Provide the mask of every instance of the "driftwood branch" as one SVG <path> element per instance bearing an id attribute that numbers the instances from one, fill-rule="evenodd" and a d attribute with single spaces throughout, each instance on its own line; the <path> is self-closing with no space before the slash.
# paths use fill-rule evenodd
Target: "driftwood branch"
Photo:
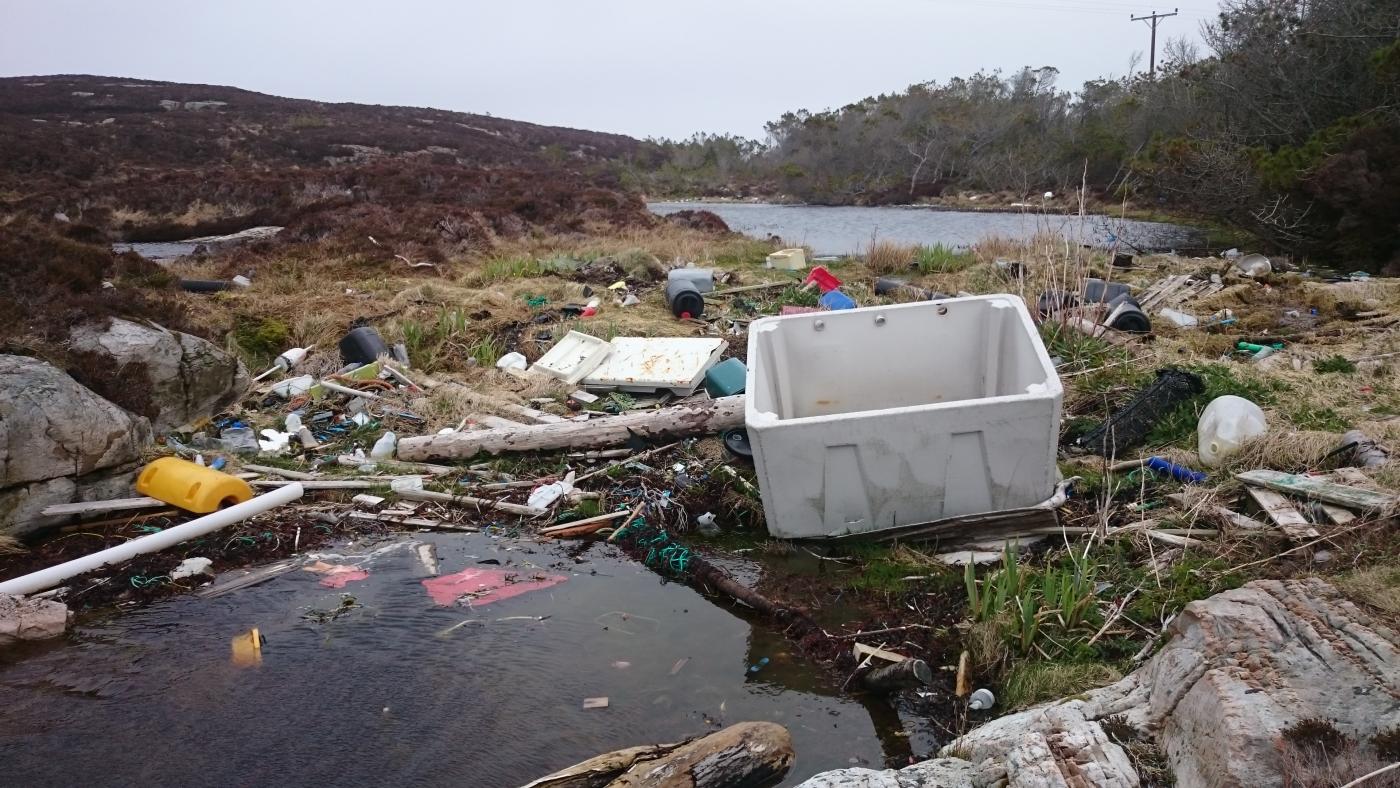
<path id="1" fill-rule="evenodd" d="M 738 395 L 729 397 L 596 420 L 497 428 L 472 432 L 406 438 L 399 442 L 398 457 L 410 461 L 468 459 L 481 452 L 496 454 L 509 451 L 534 451 L 596 448 L 623 444 L 636 437 L 644 438 L 665 437 L 717 431 L 742 425 L 744 417 L 744 396 Z"/>
<path id="2" fill-rule="evenodd" d="M 795 760 L 790 735 L 784 727 L 770 722 L 744 722 L 685 743 L 630 748 L 604 754 L 528 783 L 524 788 L 699 788 L 734 788 L 772 784 L 784 776 Z"/>

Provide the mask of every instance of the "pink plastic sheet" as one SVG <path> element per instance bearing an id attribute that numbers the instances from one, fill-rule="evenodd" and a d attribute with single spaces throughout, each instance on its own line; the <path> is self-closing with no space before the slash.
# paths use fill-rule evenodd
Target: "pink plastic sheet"
<path id="1" fill-rule="evenodd" d="M 425 579 L 422 583 L 435 603 L 441 606 L 451 605 L 464 597 L 470 597 L 467 601 L 474 606 L 492 603 L 556 585 L 565 581 L 568 577 L 559 575 L 534 576 L 519 582 L 511 582 L 511 578 L 526 577 L 521 571 L 484 568 L 470 568 L 454 574 Z"/>

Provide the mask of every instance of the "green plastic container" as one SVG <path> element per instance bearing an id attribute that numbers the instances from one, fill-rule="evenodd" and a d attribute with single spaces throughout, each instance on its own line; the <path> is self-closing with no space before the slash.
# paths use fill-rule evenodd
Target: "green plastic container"
<path id="1" fill-rule="evenodd" d="M 745 364 L 737 358 L 729 358 L 712 367 L 706 374 L 705 381 L 705 388 L 712 397 L 728 396 L 744 392 L 747 372 Z"/>

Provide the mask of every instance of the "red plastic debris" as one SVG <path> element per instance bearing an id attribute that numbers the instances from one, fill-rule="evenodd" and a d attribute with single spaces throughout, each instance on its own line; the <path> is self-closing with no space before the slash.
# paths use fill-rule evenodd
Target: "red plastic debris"
<path id="1" fill-rule="evenodd" d="M 520 582 L 512 582 L 512 578 L 523 577 L 520 571 L 483 568 L 470 568 L 454 574 L 422 580 L 422 583 L 435 603 L 441 606 L 448 606 L 469 595 L 472 606 L 492 603 L 556 585 L 567 580 L 567 576 L 555 575 L 536 576 Z"/>

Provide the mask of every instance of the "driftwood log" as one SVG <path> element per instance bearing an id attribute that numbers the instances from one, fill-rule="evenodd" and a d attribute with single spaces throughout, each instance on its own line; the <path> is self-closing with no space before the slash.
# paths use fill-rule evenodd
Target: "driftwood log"
<path id="1" fill-rule="evenodd" d="M 774 783 L 786 774 L 794 759 L 790 735 L 784 727 L 770 722 L 745 722 L 685 743 L 629 748 L 600 755 L 527 784 L 524 788 L 704 788 L 756 788 Z"/>
<path id="2" fill-rule="evenodd" d="M 717 399 L 595 420 L 496 428 L 471 432 L 405 438 L 398 443 L 398 458 L 409 461 L 469 459 L 481 452 L 496 454 L 509 451 L 543 451 L 567 448 L 584 449 L 620 445 L 635 437 L 647 438 L 676 436 L 716 431 L 741 426 L 744 420 L 744 395 L 736 395 Z"/>

